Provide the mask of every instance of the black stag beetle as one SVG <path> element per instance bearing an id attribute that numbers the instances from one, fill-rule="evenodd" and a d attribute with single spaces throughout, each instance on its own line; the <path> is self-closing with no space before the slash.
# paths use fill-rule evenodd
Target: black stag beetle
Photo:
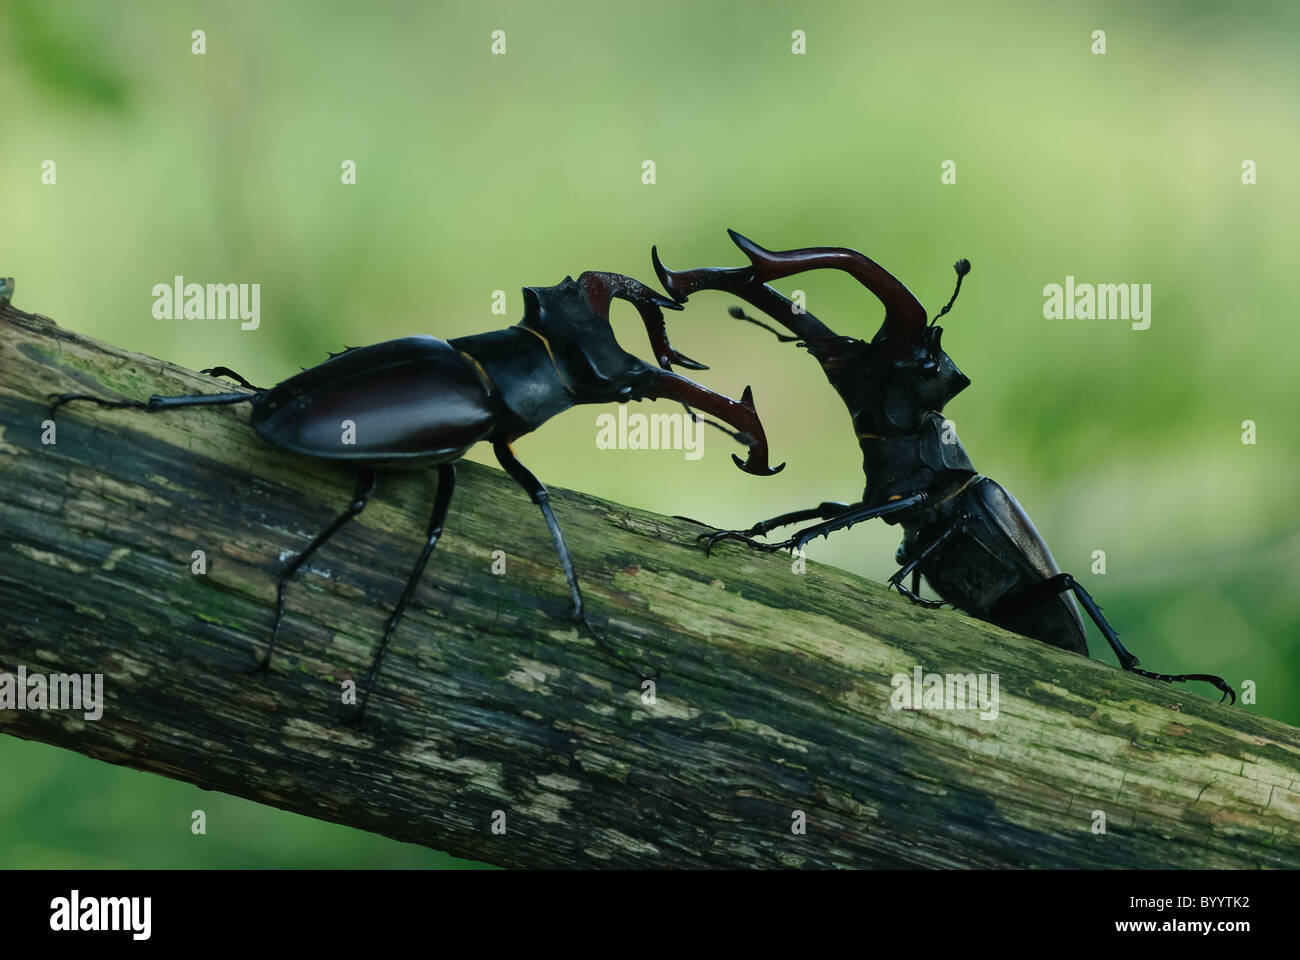
<path id="1" fill-rule="evenodd" d="M 875 262 L 851 248 L 821 247 L 772 252 L 729 230 L 731 238 L 750 260 L 750 267 L 669 271 L 652 248 L 653 263 L 663 287 L 680 303 L 699 290 L 720 290 L 744 299 L 796 334 L 786 337 L 734 306 L 732 316 L 766 327 L 784 341 L 796 341 L 817 359 L 849 410 L 863 453 L 867 482 L 861 503 L 828 502 L 761 521 L 744 531 L 721 531 L 700 536 L 708 549 L 721 540 L 739 540 L 766 551 L 798 549 L 812 539 L 875 517 L 902 526 L 905 535 L 896 557 L 901 567 L 887 582 L 916 604 L 942 606 L 918 595 L 922 574 L 940 597 L 972 616 L 1087 657 L 1086 632 L 1072 592 L 1108 641 L 1124 670 L 1164 682 L 1206 681 L 1235 701 L 1235 692 L 1221 677 L 1203 674 L 1167 675 L 1139 669 L 1137 658 L 1127 651 L 1091 596 L 1075 578 L 1059 570 L 1048 547 L 1019 503 L 1002 486 L 978 473 L 942 415 L 943 406 L 971 383 L 940 346 L 942 328 L 927 322 L 926 310 L 906 286 Z M 766 283 L 820 267 L 841 270 L 853 276 L 885 306 L 885 320 L 871 342 L 838 335 Z M 782 526 L 816 519 L 822 521 L 777 544 L 752 540 Z M 963 259 L 955 264 L 957 287 L 936 321 L 951 309 L 971 264 Z"/>
<path id="2" fill-rule="evenodd" d="M 312 554 L 364 507 L 375 489 L 377 468 L 437 467 L 439 480 L 425 544 L 386 626 L 370 672 L 357 720 L 362 717 L 385 649 L 417 587 L 421 574 L 442 532 L 455 484 L 455 464 L 476 442 L 490 442 L 501 465 L 539 507 L 548 526 L 572 597 L 572 618 L 585 627 L 605 652 L 627 665 L 587 621 L 576 575 L 543 484 L 516 458 L 509 444 L 573 405 L 669 398 L 718 417 L 735 430 L 701 417 L 749 447 L 748 459 L 732 458 L 745 472 L 769 476 L 784 467 L 769 468 L 767 445 L 748 386 L 737 403 L 671 371 L 673 362 L 690 369 L 708 369 L 670 346 L 661 307 L 683 309 L 639 281 L 614 273 L 589 271 L 549 288 L 524 287 L 525 316 L 514 327 L 448 340 L 422 334 L 343 351 L 267 390 L 255 387 L 226 366 L 202 372 L 231 378 L 253 392 L 151 397 L 148 402 L 110 401 L 83 394 L 54 394 L 51 415 L 65 402 L 84 399 L 104 407 L 161 410 L 187 406 L 252 403 L 250 423 L 269 444 L 288 452 L 326 460 L 349 461 L 361 469 L 352 503 L 281 571 L 277 584 L 276 609 L 269 645 L 256 670 L 267 669 L 282 624 L 285 584 Z M 644 323 L 659 367 L 650 365 L 620 348 L 608 317 L 613 297 L 632 302 Z M 352 442 L 346 442 L 345 420 L 352 422 Z"/>

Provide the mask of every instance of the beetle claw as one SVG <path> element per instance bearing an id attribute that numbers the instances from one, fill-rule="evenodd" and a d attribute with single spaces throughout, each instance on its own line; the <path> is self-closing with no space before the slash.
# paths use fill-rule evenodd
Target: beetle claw
<path id="1" fill-rule="evenodd" d="M 712 548 L 718 543 L 724 540 L 735 540 L 746 544 L 753 548 L 766 552 L 770 552 L 774 549 L 773 545 L 760 542 L 749 536 L 746 532 L 718 530 L 713 532 L 697 535 L 697 542 L 705 542 L 706 556 L 710 555 Z"/>
<path id="2" fill-rule="evenodd" d="M 781 472 L 787 466 L 784 462 L 774 468 L 755 465 L 749 459 L 743 460 L 737 455 L 733 453 L 732 456 L 733 462 L 743 471 L 752 475 L 759 476 L 771 476 Z"/>

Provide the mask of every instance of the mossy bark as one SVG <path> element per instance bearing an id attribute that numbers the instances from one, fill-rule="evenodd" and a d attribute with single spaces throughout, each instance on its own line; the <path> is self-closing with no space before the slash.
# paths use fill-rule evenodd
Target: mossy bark
<path id="1" fill-rule="evenodd" d="M 950 611 L 920 610 L 876 584 L 817 563 L 794 575 L 789 558 L 728 546 L 706 559 L 693 541 L 700 528 L 566 490 L 552 492 L 596 624 L 618 647 L 661 672 L 650 704 L 635 675 L 607 659 L 567 618 L 566 588 L 537 509 L 500 470 L 464 463 L 448 527 L 388 653 L 365 728 L 350 727 L 343 681 L 364 681 L 385 620 L 413 562 L 432 502 L 433 474 L 386 474 L 366 511 L 328 544 L 290 586 L 282 640 L 268 674 L 247 674 L 266 648 L 278 570 L 348 503 L 355 479 L 349 471 L 277 453 L 247 427 L 247 407 L 194 408 L 158 414 L 72 405 L 59 412 L 55 444 L 42 443 L 48 394 L 73 390 L 126 398 L 230 389 L 186 369 L 73 334 L 45 319 L 6 307 L 0 321 L 0 672 L 103 673 L 106 707 L 97 722 L 70 711 L 0 711 L 3 732 L 483 861 L 510 866 L 837 867 L 1300 867 L 1300 737 L 1295 729 L 996 629 Z M 892 676 L 924 672 L 998 675 L 997 719 L 966 709 L 894 709 Z M 507 574 L 492 573 L 493 550 L 506 551 Z M 206 552 L 207 573 L 192 573 L 192 551 Z"/>

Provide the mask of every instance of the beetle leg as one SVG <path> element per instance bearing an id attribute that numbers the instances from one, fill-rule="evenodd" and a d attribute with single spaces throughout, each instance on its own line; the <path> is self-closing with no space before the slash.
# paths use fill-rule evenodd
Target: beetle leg
<path id="1" fill-rule="evenodd" d="M 738 540 L 760 546 L 752 538 L 765 535 L 773 529 L 812 519 L 830 519 L 850 509 L 850 505 L 840 502 L 823 502 L 819 506 L 790 512 L 765 520 L 759 521 L 745 531 L 732 531 L 716 530 L 711 533 L 700 534 L 697 538 L 697 542 L 705 542 L 706 556 L 710 553 L 713 546 L 721 540 L 727 539 Z"/>
<path id="2" fill-rule="evenodd" d="M 1073 591 L 1095 624 L 1108 641 L 1124 670 L 1146 677 L 1166 682 L 1185 682 L 1193 680 L 1210 683 L 1223 692 L 1220 702 L 1229 697 L 1235 705 L 1235 691 L 1220 676 L 1201 674 L 1170 675 L 1151 672 L 1138 667 L 1139 660 L 1124 647 L 1117 634 L 1104 617 L 1099 606 L 1082 585 L 1068 573 L 1061 573 L 1045 581 L 1040 588 L 1045 592 L 1058 593 L 1068 589 Z"/>
<path id="3" fill-rule="evenodd" d="M 765 535 L 774 529 L 811 519 L 829 520 L 839 516 L 848 510 L 853 509 L 852 505 L 841 502 L 824 502 L 815 507 L 791 512 L 758 522 L 746 531 L 748 536 Z"/>
<path id="4" fill-rule="evenodd" d="M 244 377 L 224 365 L 198 371 L 202 374 L 208 375 L 215 378 L 223 376 L 233 380 L 242 386 L 248 389 L 259 392 L 263 392 L 263 388 L 258 387 L 248 382 Z"/>
<path id="5" fill-rule="evenodd" d="M 573 600 L 572 619 L 579 620 L 584 617 L 582 596 L 564 539 L 549 503 L 549 493 L 541 482 L 517 459 L 508 443 L 500 442 L 494 444 L 494 452 L 505 471 L 528 493 L 533 502 L 539 506 L 550 530 Z"/>
<path id="6" fill-rule="evenodd" d="M 920 576 L 919 565 L 952 536 L 963 528 L 969 516 L 963 514 L 904 566 L 888 579 L 887 585 L 896 589 L 914 603 L 929 608 L 937 608 L 943 605 L 943 601 L 933 601 L 919 596 Z M 911 572 L 913 580 L 911 589 L 904 587 L 902 581 Z"/>
<path id="7" fill-rule="evenodd" d="M 920 596 L 919 591 L 920 586 L 919 571 L 914 571 L 913 583 L 911 588 L 904 587 L 901 582 L 895 583 L 891 580 L 886 584 L 898 588 L 898 592 L 915 604 L 926 608 L 937 609 L 944 606 L 944 602 L 940 600 L 933 600 Z"/>
<path id="8" fill-rule="evenodd" d="M 359 474 L 353 499 L 346 510 L 332 521 L 304 550 L 294 557 L 281 573 L 277 582 L 275 618 L 268 647 L 261 661 L 247 672 L 254 673 L 263 672 L 268 669 L 281 625 L 284 611 L 284 594 L 288 581 L 294 574 L 319 547 L 349 521 L 363 510 L 376 485 L 376 472 L 372 469 L 365 469 Z"/>
<path id="9" fill-rule="evenodd" d="M 757 549 L 766 549 L 769 545 L 759 541 L 744 532 L 719 530 L 709 534 L 701 534 L 696 541 L 706 540 L 705 545 L 706 556 L 710 555 L 713 547 L 719 542 L 727 540 L 732 540 L 744 543 Z"/>
<path id="10" fill-rule="evenodd" d="M 353 722 L 359 726 L 362 722 L 367 704 L 373 690 L 379 667 L 390 639 L 406 609 L 413 599 L 423 572 L 432 552 L 441 536 L 455 486 L 456 473 L 454 463 L 438 465 L 438 483 L 434 505 L 424 545 L 420 555 L 408 578 L 406 585 L 387 623 L 368 676 L 364 696 Z"/>
<path id="11" fill-rule="evenodd" d="M 528 494 L 541 510 L 551 534 L 573 601 L 572 619 L 584 625 L 599 647 L 615 660 L 637 673 L 642 680 L 657 679 L 657 673 L 652 676 L 644 673 L 604 641 L 586 617 L 577 577 L 560 529 L 549 502 L 549 493 L 541 482 L 517 458 L 507 442 L 498 442 L 493 445 L 494 452 L 503 468 Z"/>
<path id="12" fill-rule="evenodd" d="M 68 393 L 51 395 L 50 417 L 53 418 L 58 408 L 69 401 L 83 401 L 92 402 L 103 408 L 135 408 L 153 411 L 184 406 L 211 405 L 225 405 L 253 401 L 259 394 L 233 393 L 166 396 L 153 395 L 146 401 L 111 401 L 90 395 Z"/>
<path id="13" fill-rule="evenodd" d="M 907 510 L 922 503 L 928 498 L 926 492 L 918 492 L 905 497 L 874 506 L 857 505 L 824 522 L 801 530 L 794 537 L 777 544 L 764 544 L 759 547 L 768 552 L 787 550 L 797 551 L 818 535 L 825 537 L 836 530 L 848 528 L 857 523 Z"/>

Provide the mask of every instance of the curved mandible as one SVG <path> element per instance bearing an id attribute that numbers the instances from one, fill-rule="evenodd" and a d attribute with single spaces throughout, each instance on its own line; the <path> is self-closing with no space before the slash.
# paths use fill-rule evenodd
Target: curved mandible
<path id="1" fill-rule="evenodd" d="M 660 368 L 645 366 L 645 373 L 636 385 L 641 397 L 673 399 L 682 403 L 688 415 L 699 421 L 693 406 L 719 418 L 723 424 L 703 417 L 703 422 L 720 429 L 750 448 L 748 459 L 742 460 L 733 454 L 733 461 L 745 472 L 762 476 L 772 475 L 784 468 L 784 463 L 774 468 L 769 466 L 767 440 L 753 403 L 751 390 L 747 387 L 739 402 L 710 390 L 671 371 L 673 362 L 692 369 L 709 369 L 679 352 L 668 341 L 662 310 L 663 305 L 678 311 L 684 309 L 680 304 L 667 300 L 645 284 L 625 275 L 600 271 L 586 271 L 579 277 L 578 284 L 590 308 L 607 321 L 612 298 L 626 299 L 636 307 L 644 323 Z"/>
<path id="2" fill-rule="evenodd" d="M 664 297 L 644 283 L 625 275 L 602 271 L 587 271 L 580 275 L 578 281 L 589 304 L 599 315 L 607 319 L 611 302 L 615 298 L 627 300 L 636 308 L 646 329 L 656 361 L 662 369 L 671 371 L 674 362 L 688 369 L 705 371 L 709 367 L 692 359 L 676 350 L 669 342 L 662 307 L 680 311 L 685 307 Z"/>
<path id="3" fill-rule="evenodd" d="M 875 340 L 896 351 L 908 348 L 923 334 L 927 320 L 925 308 L 905 285 L 879 264 L 857 251 L 842 247 L 817 247 L 780 251 L 767 250 L 730 228 L 727 233 L 750 260 L 756 279 L 764 282 L 815 269 L 835 269 L 851 274 L 886 307 L 885 320 Z"/>
<path id="4" fill-rule="evenodd" d="M 641 396 L 654 399 L 672 399 L 683 403 L 694 417 L 693 408 L 697 408 L 719 419 L 737 432 L 725 431 L 750 449 L 748 457 L 744 460 L 733 454 L 733 462 L 745 472 L 758 476 L 771 476 L 784 469 L 785 462 L 773 468 L 769 464 L 769 450 L 764 428 L 755 408 L 751 387 L 745 386 L 740 402 L 719 394 L 674 372 L 657 370 L 647 367 L 647 375 L 640 385 Z"/>

